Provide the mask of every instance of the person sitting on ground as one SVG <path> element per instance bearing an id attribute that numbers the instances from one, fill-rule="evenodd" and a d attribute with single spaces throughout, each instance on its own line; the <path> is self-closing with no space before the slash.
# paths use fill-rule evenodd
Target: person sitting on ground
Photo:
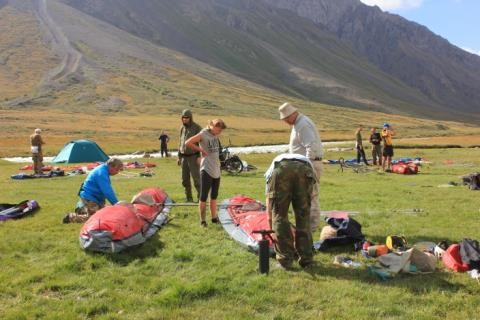
<path id="1" fill-rule="evenodd" d="M 361 157 L 362 158 L 364 163 L 368 166 L 369 165 L 366 158 L 365 152 L 363 147 L 363 143 L 362 139 L 361 132 L 363 128 L 362 126 L 359 126 L 356 131 L 356 141 L 357 159 L 357 164 L 361 163 L 360 162 Z"/>
<path id="2" fill-rule="evenodd" d="M 41 136 L 41 129 L 38 128 L 34 130 L 34 133 L 30 136 L 31 148 L 32 157 L 34 174 L 41 174 L 44 172 L 42 171 L 43 165 L 43 160 L 42 145 L 45 144 Z"/>
<path id="3" fill-rule="evenodd" d="M 383 153 L 382 169 L 386 172 L 391 172 L 391 164 L 392 158 L 394 154 L 393 141 L 392 137 L 394 136 L 394 132 L 391 126 L 387 123 L 386 122 L 383 126 L 382 132 L 381 134 L 383 142 L 384 142 Z M 385 166 L 387 166 L 386 170 Z"/>
<path id="4" fill-rule="evenodd" d="M 63 218 L 63 223 L 71 223 L 69 222 L 83 223 L 87 221 L 89 217 L 104 207 L 107 199 L 112 205 L 116 204 L 118 200 L 112 187 L 110 177 L 119 173 L 119 171 L 123 170 L 123 164 L 120 159 L 110 158 L 107 162 L 98 166 L 90 172 L 80 188 L 79 193 L 80 198 L 74 213 L 69 213 Z"/>
<path id="5" fill-rule="evenodd" d="M 376 132 L 376 128 L 372 127 L 371 129 L 370 142 L 372 145 L 372 152 L 373 164 L 376 165 L 381 165 L 382 163 L 382 159 L 381 140 L 382 142 L 381 136 L 379 132 Z"/>
<path id="6" fill-rule="evenodd" d="M 217 200 L 220 183 L 221 171 L 219 152 L 220 142 L 218 137 L 226 127 L 225 122 L 221 119 L 210 120 L 208 127 L 203 129 L 196 135 L 188 139 L 185 143 L 186 147 L 201 153 L 200 174 L 200 188 L 199 213 L 201 226 L 207 227 L 206 218 L 206 203 L 208 196 L 209 191 L 210 193 L 210 205 L 211 219 L 212 223 L 219 223 L 217 209 Z"/>
<path id="7" fill-rule="evenodd" d="M 270 228 L 274 231 L 276 259 L 280 268 L 287 270 L 291 268 L 294 259 L 297 255 L 299 265 L 303 268 L 307 268 L 313 264 L 313 245 L 312 234 L 310 224 L 310 217 L 312 190 L 317 181 L 312 163 L 307 157 L 299 154 L 281 154 L 274 159 L 265 174 L 266 182 L 266 202 Z M 295 217 L 295 224 L 293 228 L 288 219 L 288 213 L 291 202 Z"/>

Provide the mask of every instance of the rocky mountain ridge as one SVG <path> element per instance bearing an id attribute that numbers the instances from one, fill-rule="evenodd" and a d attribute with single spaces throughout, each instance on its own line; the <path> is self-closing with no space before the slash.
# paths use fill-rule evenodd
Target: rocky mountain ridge
<path id="1" fill-rule="evenodd" d="M 53 52 L 62 62 L 58 69 L 43 77 L 63 84 L 51 86 L 52 90 L 66 90 L 74 85 L 77 97 L 97 97 L 100 78 L 125 78 L 125 68 L 140 74 L 171 68 L 203 76 L 218 74 L 215 78 L 248 83 L 308 102 L 313 101 L 343 107 L 440 119 L 479 121 L 480 96 L 480 58 L 465 52 L 432 33 L 426 28 L 397 16 L 383 12 L 377 7 L 369 7 L 356 0 L 180 0 L 174 1 L 157 0 L 0 0 L 23 10 L 31 10 L 39 19 L 40 31 L 50 30 L 44 37 L 54 48 L 59 38 L 71 54 L 63 56 L 61 50 Z M 130 68 L 132 58 L 139 67 L 150 66 L 147 70 Z M 138 103 L 125 93 L 124 104 Z M 142 84 L 142 80 L 136 74 L 127 80 Z M 52 33 L 49 23 L 59 23 L 58 30 Z M 151 83 L 162 82 L 168 78 L 159 77 Z M 47 20 L 42 8 L 51 15 Z M 126 91 L 119 86 L 115 91 Z M 155 88 L 155 92 L 168 90 Z"/>
<path id="2" fill-rule="evenodd" d="M 468 113 L 480 111 L 480 57 L 467 52 L 451 44 L 445 39 L 433 33 L 423 26 L 405 19 L 400 16 L 383 12 L 377 7 L 366 6 L 357 0 L 341 0 L 333 2 L 326 0 L 262 0 L 273 6 L 289 10 L 327 28 L 339 38 L 352 44 L 356 51 L 366 56 L 368 60 L 377 66 L 383 71 L 396 77 L 413 88 L 417 88 L 438 104 L 442 104 L 459 111 Z"/>

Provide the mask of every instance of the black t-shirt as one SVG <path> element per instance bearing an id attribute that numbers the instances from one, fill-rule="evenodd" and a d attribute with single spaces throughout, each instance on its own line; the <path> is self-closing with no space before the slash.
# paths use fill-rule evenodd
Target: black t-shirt
<path id="1" fill-rule="evenodd" d="M 167 144 L 168 139 L 169 139 L 168 135 L 164 134 L 162 134 L 161 136 L 160 134 L 159 140 L 161 141 L 161 145 L 166 146 Z"/>
<path id="2" fill-rule="evenodd" d="M 381 136 L 380 133 L 376 132 L 372 134 L 371 134 L 370 138 L 370 142 L 375 145 L 376 145 L 380 144 L 381 140 Z"/>

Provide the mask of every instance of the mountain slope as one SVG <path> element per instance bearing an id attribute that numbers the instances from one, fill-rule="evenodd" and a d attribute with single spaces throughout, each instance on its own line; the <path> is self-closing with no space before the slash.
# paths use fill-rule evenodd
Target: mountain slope
<path id="1" fill-rule="evenodd" d="M 21 7 L 10 6 L 6 6 L 6 1 L 2 1 L 0 7 L 0 29 L 2 32 L 0 39 L 0 99 L 6 100 L 24 96 L 37 89 L 41 80 L 48 71 L 55 66 L 57 62 L 57 58 L 51 51 L 48 44 L 43 40 L 43 33 L 40 29 L 38 21 L 33 13 Z"/>
<path id="2" fill-rule="evenodd" d="M 464 51 L 452 45 L 446 40 L 434 34 L 425 27 L 398 16 L 383 12 L 377 7 L 369 7 L 356 0 L 338 0 L 334 2 L 326 0 L 263 0 L 274 6 L 289 10 L 309 19 L 336 34 L 339 38 L 352 44 L 357 51 L 365 56 L 382 70 L 396 77 L 412 87 L 417 88 L 438 104 L 466 114 L 478 113 L 480 109 L 480 57 Z"/>
<path id="3" fill-rule="evenodd" d="M 367 7 L 356 0 L 329 1 L 325 0 L 234 0 L 179 0 L 174 2 L 163 0 L 141 0 L 134 3 L 127 0 L 108 0 L 98 1 L 62 0 L 68 4 L 120 28 L 156 43 L 173 49 L 259 84 L 296 96 L 332 104 L 392 112 L 444 118 L 470 118 L 480 106 L 480 85 L 478 69 L 480 59 L 452 46 L 426 29 L 399 17 L 381 12 L 378 8 Z"/>
<path id="4" fill-rule="evenodd" d="M 214 117 L 222 117 L 227 121 L 229 129 L 225 138 L 237 145 L 284 143 L 288 136 L 288 127 L 279 120 L 276 108 L 285 101 L 292 102 L 317 123 L 325 140 L 349 140 L 352 136 L 352 127 L 362 123 L 365 127 L 381 125 L 386 120 L 394 124 L 400 138 L 462 135 L 455 139 L 472 141 L 471 134 L 477 134 L 478 126 L 459 123 L 349 109 L 336 106 L 329 106 L 284 94 L 227 72 L 206 63 L 137 36 L 58 1 L 30 0 L 9 0 L 9 4 L 0 9 L 0 26 L 11 26 L 7 35 L 0 37 L 0 46 L 8 42 L 7 48 L 14 53 L 0 72 L 0 78 L 8 74 L 31 79 L 31 86 L 22 86 L 18 78 L 0 85 L 2 97 L 6 87 L 19 89 L 11 95 L 20 99 L 0 100 L 0 116 L 4 138 L 0 152 L 4 155 L 26 154 L 25 139 L 33 129 L 39 126 L 44 129 L 48 140 L 46 150 L 50 155 L 55 154 L 66 141 L 83 138 L 93 139 L 107 147 L 110 153 L 129 152 L 157 149 L 157 131 L 163 128 L 173 136 L 172 145 L 176 145 L 175 139 L 180 121 L 178 117 L 182 109 L 193 108 L 197 121 L 202 125 Z M 342 78 L 349 68 L 356 70 L 377 70 L 364 60 L 354 60 L 360 65 L 354 66 L 351 50 L 337 52 L 346 46 L 335 40 L 329 32 L 311 35 L 304 29 L 304 35 L 314 39 L 324 37 L 323 47 L 325 59 L 311 54 L 317 49 L 314 41 L 313 49 L 305 50 L 299 61 L 291 52 L 298 52 L 302 48 L 290 47 L 301 43 L 290 31 L 290 26 L 278 21 L 269 27 L 280 30 L 284 34 L 242 34 L 238 37 L 246 42 L 232 44 L 248 44 L 247 40 L 265 37 L 260 47 L 275 53 L 273 67 L 279 62 L 293 67 L 284 69 L 291 74 L 303 75 L 302 81 L 311 85 L 325 86 L 325 95 L 332 91 L 347 100 L 349 87 L 343 84 L 356 83 L 355 75 L 349 74 L 354 79 Z M 65 69 L 69 46 L 82 55 L 79 62 Z M 190 18 L 186 23 L 200 19 L 205 14 L 194 7 L 181 7 Z M 230 24 L 242 29 L 253 29 L 261 22 L 255 21 L 255 25 L 231 18 Z M 371 76 L 395 83 L 394 79 L 380 72 L 371 72 Z M 330 64 L 336 51 L 337 59 L 349 67 L 336 68 Z M 297 22 L 305 21 L 316 33 L 319 28 L 310 21 L 302 19 Z M 42 4 L 46 4 L 45 17 L 39 17 Z M 251 61 L 242 56 L 237 58 L 241 64 Z M 309 62 L 318 60 L 320 65 L 309 68 Z M 256 75 L 264 71 L 262 63 L 258 63 L 259 73 L 251 72 Z M 221 60 L 226 66 L 235 67 L 226 60 Z M 361 91 L 354 99 L 365 97 Z M 22 19 L 28 22 L 22 30 Z M 292 88 L 284 85 L 285 89 L 294 92 Z M 240 47 L 232 47 L 232 54 Z M 372 86 L 372 93 L 380 89 Z M 364 105 L 370 102 L 365 98 Z M 277 42 L 282 45 L 274 47 Z"/>
<path id="5" fill-rule="evenodd" d="M 95 1 L 64 0 L 62 1 L 89 14 L 154 43 L 180 51 L 194 58 L 246 79 L 291 95 L 337 105 L 399 113 L 407 113 L 425 116 L 446 116 L 450 114 L 449 110 L 432 101 L 418 90 L 407 85 L 383 72 L 353 51 L 351 47 L 338 40 L 332 33 L 309 20 L 285 10 L 276 9 L 260 1 L 238 0 L 212 0 L 146 1 L 111 0 Z"/>
<path id="6" fill-rule="evenodd" d="M 17 61 L 17 68 L 9 58 L 9 70 L 1 65 L 9 51 L 25 50 L 43 55 L 44 64 L 29 63 L 30 81 L 25 88 L 2 95 L 8 106 L 35 104 L 39 106 L 56 106 L 75 109 L 94 108 L 106 111 L 137 110 L 154 110 L 156 105 L 167 105 L 171 110 L 189 106 L 198 106 L 208 110 L 229 109 L 242 113 L 242 104 L 252 104 L 252 97 L 291 99 L 320 102 L 337 106 L 430 118 L 459 120 L 473 122 L 480 121 L 479 104 L 479 59 L 452 46 L 423 27 L 364 5 L 357 0 L 277 0 L 137 0 L 1 0 L 0 15 L 4 15 L 14 8 L 23 14 L 36 14 L 38 21 L 28 29 L 35 31 L 39 41 L 22 40 L 23 33 L 9 32 L 10 43 L 0 38 L 0 67 L 9 72 L 0 73 L 0 81 L 6 84 L 1 90 L 21 87 L 8 82 L 7 78 L 25 66 Z M 15 15 L 11 15 L 11 25 L 15 25 Z M 265 104 L 260 101 L 254 104 L 264 108 Z M 32 46 L 14 46 L 18 42 Z"/>
<path id="7" fill-rule="evenodd" d="M 30 90 L 30 94 L 4 103 L 8 107 L 30 106 L 66 110 L 70 112 L 92 112 L 96 111 L 117 112 L 132 114 L 177 114 L 186 107 L 199 109 L 205 115 L 223 113 L 230 113 L 242 116 L 248 115 L 251 110 L 245 110 L 244 106 L 255 107 L 258 113 L 272 118 L 271 105 L 280 103 L 274 99 L 286 99 L 277 92 L 244 80 L 175 51 L 154 44 L 146 40 L 133 35 L 57 1 L 46 1 L 46 16 L 38 18 L 40 26 L 32 27 L 36 32 L 43 31 L 45 42 L 49 42 L 56 59 L 54 64 L 46 65 L 41 78 L 36 76 L 36 84 L 41 83 L 39 90 Z M 82 56 L 76 68 L 66 70 L 69 47 Z M 33 17 L 33 13 L 41 15 L 43 0 L 34 0 L 24 10 Z M 25 49 L 33 52 L 37 49 L 32 42 L 27 47 L 24 42 Z M 12 31 L 11 36 L 19 41 L 20 35 Z M 16 1 L 22 4 L 27 3 L 20 0 L 10 0 L 10 4 Z M 57 37 L 63 41 L 54 41 Z M 8 10 L 15 6 L 7 6 Z"/>

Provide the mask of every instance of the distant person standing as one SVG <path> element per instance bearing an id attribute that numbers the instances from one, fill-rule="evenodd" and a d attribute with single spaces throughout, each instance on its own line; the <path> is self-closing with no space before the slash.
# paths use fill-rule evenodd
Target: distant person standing
<path id="1" fill-rule="evenodd" d="M 182 184 L 185 190 L 186 200 L 188 202 L 194 202 L 192 194 L 192 188 L 190 178 L 191 176 L 197 193 L 197 199 L 199 198 L 200 192 L 200 185 L 199 166 L 200 152 L 185 145 L 185 143 L 188 139 L 198 134 L 202 129 L 198 124 L 193 121 L 193 116 L 191 110 L 185 109 L 182 113 L 182 126 L 180 130 L 179 148 L 178 155 L 178 165 L 181 165 L 182 171 Z"/>
<path id="2" fill-rule="evenodd" d="M 298 112 L 296 108 L 289 103 L 284 103 L 279 107 L 280 119 L 292 126 L 289 144 L 289 153 L 302 155 L 308 158 L 313 165 L 314 170 L 316 174 L 317 183 L 315 183 L 312 189 L 310 216 L 310 224 L 311 230 L 313 233 L 317 229 L 320 222 L 320 208 L 319 203 L 320 179 L 322 171 L 322 165 L 323 149 L 322 144 L 318 130 L 313 121 L 303 114 Z"/>
<path id="3" fill-rule="evenodd" d="M 381 165 L 382 163 L 382 153 L 381 142 L 382 140 L 380 132 L 376 132 L 376 128 L 372 127 L 374 128 L 371 128 L 371 133 L 370 138 L 369 140 L 372 145 L 372 152 L 373 164 L 376 165 Z"/>
<path id="4" fill-rule="evenodd" d="M 167 157 L 169 156 L 168 152 L 168 148 L 167 144 L 169 141 L 169 136 L 166 134 L 165 133 L 163 129 L 158 139 L 160 140 L 160 149 L 161 157 Z"/>
<path id="5" fill-rule="evenodd" d="M 383 142 L 383 156 L 382 169 L 387 172 L 391 172 L 391 164 L 392 158 L 394 154 L 393 141 L 394 132 L 392 128 L 388 123 L 384 123 L 381 135 Z M 386 170 L 385 166 L 387 166 Z"/>
<path id="6" fill-rule="evenodd" d="M 209 121 L 207 128 L 203 129 L 196 135 L 190 138 L 186 142 L 186 146 L 201 153 L 200 178 L 200 186 L 199 213 L 201 226 L 206 227 L 206 202 L 210 192 L 210 210 L 212 223 L 219 223 L 217 208 L 217 199 L 220 185 L 221 171 L 219 154 L 220 150 L 220 142 L 218 137 L 226 127 L 225 122 L 221 119 L 217 119 Z"/>
<path id="7" fill-rule="evenodd" d="M 357 164 L 361 163 L 360 162 L 361 157 L 362 158 L 364 163 L 368 166 L 368 161 L 367 163 L 365 152 L 363 146 L 362 135 L 361 137 L 362 126 L 359 126 L 356 131 L 356 135 L 355 133 L 356 139 L 356 143 L 355 145 L 357 153 Z"/>
<path id="8" fill-rule="evenodd" d="M 33 165 L 34 174 L 41 174 L 44 172 L 42 171 L 43 165 L 43 158 L 42 145 L 45 144 L 41 136 L 41 129 L 37 128 L 38 129 L 35 129 L 33 134 L 30 136 L 31 150 L 32 155 Z"/>

